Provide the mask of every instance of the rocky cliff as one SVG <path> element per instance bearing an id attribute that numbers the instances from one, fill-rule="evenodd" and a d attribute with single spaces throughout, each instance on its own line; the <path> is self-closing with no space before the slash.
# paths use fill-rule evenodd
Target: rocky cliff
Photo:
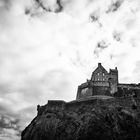
<path id="1" fill-rule="evenodd" d="M 102 98 L 98 99 L 94 98 L 95 99 L 91 99 L 79 101 L 75 101 L 67 103 L 62 101 L 48 101 L 48 104 L 42 106 L 38 106 L 38 113 L 36 117 L 32 121 L 25 129 L 22 133 L 22 136 L 21 140 L 87 140 L 140 140 L 140 118 L 139 107 L 134 105 L 133 101 L 131 99 L 125 100 L 127 99 L 106 98 L 102 99 Z"/>

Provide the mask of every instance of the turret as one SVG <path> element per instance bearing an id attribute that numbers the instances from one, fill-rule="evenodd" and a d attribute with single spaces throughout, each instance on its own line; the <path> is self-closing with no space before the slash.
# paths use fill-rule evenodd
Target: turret
<path id="1" fill-rule="evenodd" d="M 110 89 L 110 93 L 113 94 L 116 92 L 117 92 L 118 88 L 117 89 L 118 83 L 118 71 L 116 66 L 115 69 L 110 69 L 109 72 L 109 79 Z"/>
<path id="2" fill-rule="evenodd" d="M 115 69 L 110 69 L 109 72 L 110 77 L 108 78 L 113 78 L 118 84 L 118 70 L 116 66 Z"/>

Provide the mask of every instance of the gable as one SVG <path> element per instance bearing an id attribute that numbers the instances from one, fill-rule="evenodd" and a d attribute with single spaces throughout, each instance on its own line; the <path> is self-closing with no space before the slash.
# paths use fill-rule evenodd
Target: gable
<path id="1" fill-rule="evenodd" d="M 104 67 L 102 66 L 98 66 L 93 72 L 93 74 L 101 73 L 108 74 L 108 73 Z"/>
<path id="2" fill-rule="evenodd" d="M 101 65 L 98 65 L 98 66 L 94 71 L 92 74 L 91 80 L 94 81 L 107 81 L 108 79 L 108 73 L 105 68 Z"/>

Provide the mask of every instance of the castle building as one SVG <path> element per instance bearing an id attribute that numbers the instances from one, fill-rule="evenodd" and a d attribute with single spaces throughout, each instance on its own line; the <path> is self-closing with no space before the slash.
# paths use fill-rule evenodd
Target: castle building
<path id="1" fill-rule="evenodd" d="M 134 84 L 120 84 L 118 81 L 118 70 L 116 66 L 115 69 L 110 69 L 109 72 L 103 67 L 101 63 L 98 63 L 98 66 L 92 73 L 91 79 L 84 83 L 79 86 L 78 87 L 77 95 L 76 99 L 86 98 L 87 97 L 91 97 L 95 95 L 101 95 L 114 96 L 114 94 L 118 92 L 118 88 L 119 90 L 130 89 L 140 89 L 140 85 Z"/>

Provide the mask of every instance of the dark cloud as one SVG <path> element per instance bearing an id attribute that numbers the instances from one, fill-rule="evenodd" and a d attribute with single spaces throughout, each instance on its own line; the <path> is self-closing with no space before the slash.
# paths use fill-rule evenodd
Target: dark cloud
<path id="1" fill-rule="evenodd" d="M 100 28 L 101 27 L 103 26 L 101 22 L 100 21 L 100 16 L 101 16 L 99 11 L 97 10 L 95 11 L 91 14 L 90 13 L 89 19 L 90 17 L 90 22 L 93 22 L 98 24 Z"/>
<path id="2" fill-rule="evenodd" d="M 99 10 L 97 10 L 93 11 L 90 15 L 90 18 L 91 22 L 99 22 L 100 14 Z"/>
<path id="3" fill-rule="evenodd" d="M 102 50 L 106 49 L 109 45 L 106 41 L 102 40 L 98 42 L 97 43 L 97 44 L 94 51 L 94 54 L 98 57 L 100 52 L 102 52 Z"/>
<path id="4" fill-rule="evenodd" d="M 62 5 L 61 0 L 56 0 L 56 2 L 59 8 L 55 10 L 57 11 L 54 12 L 58 13 L 56 12 L 61 12 L 63 10 L 63 6 Z"/>
<path id="5" fill-rule="evenodd" d="M 19 119 L 10 118 L 10 116 L 2 115 L 0 115 L 0 128 L 5 128 L 10 129 L 19 130 L 19 124 L 18 126 L 19 122 Z"/>
<path id="6" fill-rule="evenodd" d="M 7 9 L 7 10 L 11 8 L 12 3 L 11 0 L 1 0 L 0 3 L 0 9 Z"/>
<path id="7" fill-rule="evenodd" d="M 13 117 L 2 114 L 0 114 L 0 138 L 3 138 L 3 135 L 5 138 L 5 135 L 8 140 L 8 138 L 11 139 L 15 139 L 15 140 L 19 138 L 20 138 L 21 132 L 19 123 L 19 119 L 13 118 Z M 14 136 L 13 134 L 14 131 Z"/>
<path id="8" fill-rule="evenodd" d="M 116 2 L 112 2 L 112 4 L 111 4 L 106 12 L 107 13 L 114 12 L 118 10 L 122 4 L 124 0 L 117 0 Z"/>
<path id="9" fill-rule="evenodd" d="M 121 33 L 120 33 L 116 31 L 114 31 L 113 34 L 113 38 L 117 41 L 121 41 Z"/>
<path id="10" fill-rule="evenodd" d="M 104 49 L 108 47 L 107 43 L 103 40 L 97 43 L 97 48 L 99 48 Z"/>
<path id="11" fill-rule="evenodd" d="M 2 140 L 16 140 L 20 138 L 21 134 L 21 132 L 32 119 L 36 114 L 35 115 L 36 111 L 36 106 L 30 106 L 26 108 L 22 109 L 21 110 L 17 112 L 13 112 L 13 111 L 9 109 L 11 108 L 2 104 L 0 104 L 0 138 L 6 137 L 7 138 Z"/>
<path id="12" fill-rule="evenodd" d="M 38 8 L 42 8 L 44 10 L 48 12 L 52 11 L 51 10 L 49 7 L 45 7 L 42 1 L 40 0 L 35 0 L 35 1 L 38 6 Z"/>
<path id="13" fill-rule="evenodd" d="M 90 22 L 92 22 L 96 23 L 94 22 L 98 23 L 99 27 L 102 27 L 102 25 L 99 20 L 99 15 L 96 13 L 92 13 L 90 16 Z"/>
<path id="14" fill-rule="evenodd" d="M 26 15 L 31 14 L 31 10 L 29 8 L 25 8 L 25 13 Z"/>
<path id="15" fill-rule="evenodd" d="M 99 17 L 97 15 L 93 14 L 90 15 L 91 21 L 91 22 L 95 22 L 98 21 Z"/>
<path id="16" fill-rule="evenodd" d="M 55 4 L 57 5 L 50 6 L 49 2 L 47 1 L 44 2 L 43 0 L 34 0 L 39 7 L 37 8 L 42 8 L 44 11 L 49 12 L 59 13 L 60 12 L 63 10 L 63 6 L 62 5 L 61 0 L 56 0 Z"/>

